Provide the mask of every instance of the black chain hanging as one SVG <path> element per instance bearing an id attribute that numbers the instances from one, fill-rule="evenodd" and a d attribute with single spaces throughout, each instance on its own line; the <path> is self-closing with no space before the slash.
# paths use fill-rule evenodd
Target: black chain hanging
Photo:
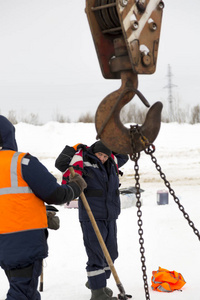
<path id="1" fill-rule="evenodd" d="M 143 231 L 142 227 L 143 223 L 142 219 L 141 202 L 140 198 L 141 196 L 140 189 L 140 185 L 139 181 L 140 177 L 139 172 L 139 167 L 138 162 L 140 155 L 140 153 L 136 153 L 131 156 L 131 158 L 134 162 L 135 160 L 135 167 L 134 165 L 135 173 L 135 178 L 136 184 L 135 182 L 136 192 L 136 196 L 137 200 L 136 205 L 138 209 L 137 212 L 138 219 L 138 223 L 139 229 L 138 228 L 139 239 L 140 249 L 142 266 L 143 278 L 144 284 L 145 296 L 147 300 L 150 300 L 150 296 L 149 291 L 147 279 L 146 269 L 145 260 L 146 262 L 145 255 L 144 240 L 143 235 Z"/>
<path id="2" fill-rule="evenodd" d="M 130 155 L 131 161 L 132 159 L 135 163 L 134 170 L 135 168 L 135 179 L 136 183 L 135 184 L 136 192 L 136 196 L 137 200 L 136 205 L 138 209 L 137 212 L 139 230 L 138 228 L 139 240 L 140 248 L 141 258 L 143 277 L 144 287 L 146 300 L 150 300 L 150 296 L 149 291 L 147 279 L 146 269 L 145 260 L 146 262 L 145 255 L 144 240 L 143 235 L 143 231 L 142 227 L 143 223 L 142 219 L 141 202 L 140 197 L 141 199 L 140 186 L 139 180 L 140 178 L 138 161 L 140 157 L 140 153 L 136 152 L 135 153 L 135 148 L 134 139 L 136 135 L 140 138 L 141 142 L 145 143 L 145 140 L 141 134 L 140 135 L 139 126 L 137 125 L 132 125 L 130 129 L 131 144 L 132 146 L 133 154 Z"/>
<path id="3" fill-rule="evenodd" d="M 140 153 L 135 153 L 134 138 L 136 135 L 140 137 L 140 141 L 144 144 L 145 148 L 145 153 L 150 155 L 151 159 L 159 173 L 170 193 L 172 195 L 175 202 L 178 206 L 184 217 L 188 222 L 189 225 L 193 230 L 195 234 L 200 241 L 200 234 L 198 230 L 190 219 L 189 215 L 186 213 L 184 208 L 177 196 L 176 197 L 175 193 L 166 177 L 157 161 L 157 160 L 153 154 L 155 151 L 155 146 L 148 141 L 140 132 L 138 125 L 131 126 L 130 132 L 133 154 L 130 155 L 130 157 L 135 163 L 134 170 L 135 168 L 135 178 L 136 196 L 137 200 L 136 205 L 138 209 L 137 213 L 139 230 L 138 229 L 141 257 L 142 267 L 144 286 L 146 300 L 150 300 L 146 271 L 145 258 L 145 254 L 144 256 L 145 251 L 144 246 L 143 232 L 142 225 L 143 225 L 142 218 L 141 203 L 140 196 L 141 198 L 139 178 L 140 180 L 139 172 L 139 168 L 138 161 L 140 157 Z"/>
<path id="4" fill-rule="evenodd" d="M 178 206 L 180 210 L 183 214 L 184 218 L 187 220 L 189 225 L 193 230 L 195 234 L 198 238 L 200 241 L 200 234 L 198 230 L 194 225 L 194 224 L 190 219 L 189 215 L 186 213 L 184 208 L 177 196 L 176 196 L 174 191 L 171 187 L 170 183 L 169 182 L 166 178 L 165 174 L 163 173 L 161 168 L 159 164 L 158 165 L 157 160 L 153 154 L 154 150 L 155 152 L 155 147 L 153 148 L 149 147 L 145 149 L 145 153 L 151 156 L 151 159 L 155 165 L 156 168 L 160 174 L 160 176 L 163 180 L 165 184 L 169 191 L 169 192 L 172 196 L 175 202 Z"/>

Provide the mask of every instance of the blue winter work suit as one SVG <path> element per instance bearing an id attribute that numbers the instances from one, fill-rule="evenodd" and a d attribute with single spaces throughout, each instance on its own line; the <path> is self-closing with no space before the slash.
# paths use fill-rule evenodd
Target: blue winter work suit
<path id="1" fill-rule="evenodd" d="M 83 171 L 82 175 L 87 184 L 87 188 L 83 191 L 86 197 L 109 253 L 113 262 L 115 261 L 118 256 L 117 235 L 117 230 L 116 221 L 120 213 L 119 181 L 118 167 L 122 166 L 128 161 L 128 156 L 126 155 L 115 154 L 116 164 L 112 157 L 109 157 L 107 161 L 103 164 L 93 152 L 95 144 L 90 147 L 84 149 L 82 153 L 83 165 Z M 90 288 L 94 290 L 106 287 L 107 283 L 106 281 L 110 276 L 111 272 L 103 253 L 87 213 L 81 199 L 79 199 L 79 218 L 83 234 L 84 244 L 88 258 L 86 269 Z M 72 147 L 66 146 L 57 159 L 55 164 L 57 168 L 63 172 L 65 170 L 71 165 L 71 158 L 75 152 Z M 65 172 L 64 177 L 67 176 Z"/>
<path id="2" fill-rule="evenodd" d="M 8 233 L 2 233 L 2 228 L 0 228 L 0 266 L 5 272 L 9 281 L 10 286 L 7 295 L 7 300 L 40 300 L 40 295 L 37 290 L 38 282 L 38 278 L 41 274 L 42 260 L 48 256 L 47 235 L 47 228 L 16 231 L 14 230 Z M 78 196 L 80 195 L 80 188 L 74 183 L 62 186 L 58 184 L 56 179 L 36 158 L 27 153 L 21 163 L 21 172 L 23 179 L 28 185 L 31 191 L 39 198 L 38 201 L 40 200 L 49 204 L 63 204 L 72 200 L 75 194 Z M 6 118 L 0 115 L 0 155 L 4 151 L 11 150 L 15 153 L 17 153 L 17 144 L 15 138 L 15 128 Z M 21 208 L 20 197 L 17 197 L 19 203 L 15 203 L 15 207 L 11 208 L 13 213 L 13 209 L 16 214 L 15 219 L 18 220 L 18 212 Z M 5 213 L 2 207 L 2 200 L 7 190 L 6 186 L 4 189 L 0 189 L 0 206 L 1 214 Z M 6 164 L 1 161 L 2 154 L 0 157 L 0 172 L 4 172 L 3 166 Z M 7 192 L 7 197 L 13 200 L 14 194 Z M 31 201 L 28 197 L 26 202 Z M 11 174 L 12 172 L 13 164 L 11 167 Z M 25 210 L 23 214 L 27 214 Z"/>

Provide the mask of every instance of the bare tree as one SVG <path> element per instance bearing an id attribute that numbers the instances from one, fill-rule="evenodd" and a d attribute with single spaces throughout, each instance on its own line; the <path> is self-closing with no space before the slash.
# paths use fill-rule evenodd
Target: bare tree
<path id="1" fill-rule="evenodd" d="M 90 123 L 94 123 L 94 114 L 93 116 L 90 112 L 86 112 L 86 113 L 81 115 L 78 120 L 77 122 Z"/>
<path id="2" fill-rule="evenodd" d="M 56 122 L 63 123 L 71 123 L 71 121 L 69 117 L 68 116 L 64 116 L 64 115 L 57 112 L 55 116 L 53 118 Z"/>
<path id="3" fill-rule="evenodd" d="M 142 108 L 138 108 L 136 104 L 134 104 L 132 103 L 124 107 L 123 108 L 120 113 L 120 118 L 123 123 L 134 123 L 141 124 L 144 122 L 146 114 L 148 109 L 146 107 Z"/>
<path id="4" fill-rule="evenodd" d="M 33 113 L 30 113 L 30 115 L 24 117 L 23 116 L 21 120 L 22 122 L 34 125 L 39 125 L 38 115 Z"/>
<path id="5" fill-rule="evenodd" d="M 200 123 L 200 105 L 197 105 L 193 107 L 191 111 L 191 120 L 190 122 L 191 124 Z"/>
<path id="6" fill-rule="evenodd" d="M 16 112 L 12 110 L 11 109 L 8 113 L 8 119 L 11 123 L 15 125 L 16 124 L 17 124 Z"/>

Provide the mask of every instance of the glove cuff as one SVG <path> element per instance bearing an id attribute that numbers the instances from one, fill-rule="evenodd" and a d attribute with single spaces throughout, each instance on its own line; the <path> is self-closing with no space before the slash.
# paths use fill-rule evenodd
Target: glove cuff
<path id="1" fill-rule="evenodd" d="M 68 182 L 67 186 L 68 185 L 72 190 L 72 195 L 73 193 L 71 201 L 72 200 L 73 200 L 79 197 L 79 196 L 81 192 L 81 190 L 79 186 L 74 182 Z"/>

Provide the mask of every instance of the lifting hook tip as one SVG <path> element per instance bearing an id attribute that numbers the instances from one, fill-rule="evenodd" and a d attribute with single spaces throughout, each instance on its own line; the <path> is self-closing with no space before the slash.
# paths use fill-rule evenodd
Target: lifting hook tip
<path id="1" fill-rule="evenodd" d="M 160 129 L 161 117 L 161 112 L 163 106 L 161 102 L 157 102 L 151 106 L 144 96 L 137 89 L 138 82 L 137 75 L 132 72 L 126 71 L 121 72 L 122 85 L 119 89 L 111 93 L 104 98 L 100 104 L 96 112 L 95 119 L 95 123 L 97 134 L 97 139 L 101 139 L 101 140 L 108 148 L 114 152 L 122 154 L 131 154 L 139 152 L 145 149 L 146 145 L 145 140 L 151 143 L 155 140 L 158 134 Z M 123 125 L 120 119 L 120 112 L 123 107 L 135 96 L 136 93 L 140 99 L 146 107 L 150 107 L 144 122 L 142 126 L 137 126 L 137 132 L 134 132 Z"/>
<path id="2" fill-rule="evenodd" d="M 129 154 L 129 155 L 145 150 L 149 143 L 153 143 L 157 136 L 159 132 L 161 123 L 161 113 L 163 106 L 161 102 L 155 102 L 150 108 L 147 114 L 144 122 L 141 126 L 137 126 L 137 132 L 133 132 L 122 124 L 120 120 L 118 111 L 113 112 L 104 129 L 103 129 L 99 135 L 99 132 L 102 127 L 102 124 L 107 114 L 103 113 L 103 120 L 101 117 L 102 112 L 101 107 L 97 110 L 95 119 L 95 123 L 97 132 L 97 136 L 108 148 L 117 153 L 124 154 Z M 105 111 L 108 104 L 103 104 Z M 144 139 L 146 142 L 145 144 Z"/>

